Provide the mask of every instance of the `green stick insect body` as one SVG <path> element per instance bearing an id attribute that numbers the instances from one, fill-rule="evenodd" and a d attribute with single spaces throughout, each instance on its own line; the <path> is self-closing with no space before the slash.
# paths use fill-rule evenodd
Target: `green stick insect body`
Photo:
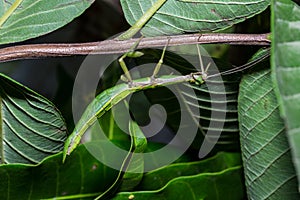
<path id="1" fill-rule="evenodd" d="M 202 77 L 202 72 L 197 72 L 187 75 L 183 76 L 175 75 L 170 75 L 162 76 L 154 80 L 150 77 L 134 80 L 128 84 L 129 83 L 123 83 L 115 86 L 104 91 L 95 98 L 89 105 L 86 109 L 71 135 L 68 138 L 65 144 L 64 151 L 63 161 L 65 160 L 66 156 L 70 154 L 78 145 L 82 136 L 91 125 L 100 117 L 114 106 L 127 97 L 132 94 L 138 91 L 154 88 L 170 85 L 178 83 L 189 82 L 200 84 L 204 83 L 205 80 Z"/>
<path id="2" fill-rule="evenodd" d="M 204 71 L 199 48 L 198 49 L 201 68 L 203 72 L 197 72 L 186 75 L 167 75 L 156 78 L 157 73 L 159 70 L 163 62 L 163 58 L 166 50 L 167 44 L 164 49 L 161 57 L 155 68 L 154 72 L 152 76 L 135 80 L 132 80 L 128 70 L 123 60 L 128 54 L 123 55 L 121 60 L 119 60 L 123 70 L 125 74 L 125 79 L 129 82 L 117 85 L 104 91 L 95 98 L 89 105 L 86 109 L 79 121 L 76 125 L 74 130 L 65 143 L 63 154 L 63 161 L 65 160 L 66 156 L 70 154 L 77 146 L 80 142 L 81 138 L 88 128 L 99 118 L 114 106 L 127 97 L 132 94 L 138 91 L 181 83 L 187 82 L 199 84 L 199 85 L 204 83 L 206 79 L 221 75 L 226 75 L 230 74 L 247 69 L 255 65 L 270 56 L 270 54 L 268 49 L 262 51 L 261 55 L 258 59 L 250 61 L 244 65 L 231 69 L 221 73 L 211 75 L 207 76 L 207 71 L 209 64 Z M 138 57 L 143 55 L 141 54 L 136 54 Z M 134 47 L 135 48 L 138 44 L 135 44 Z"/>

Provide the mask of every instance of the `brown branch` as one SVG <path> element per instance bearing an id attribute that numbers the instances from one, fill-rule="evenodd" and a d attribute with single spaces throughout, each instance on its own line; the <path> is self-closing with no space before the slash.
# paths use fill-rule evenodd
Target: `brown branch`
<path id="1" fill-rule="evenodd" d="M 54 44 L 40 44 L 26 45 L 14 46 L 0 49 L 0 62 L 5 62 L 14 60 L 47 57 L 55 57 L 79 55 L 96 54 L 111 54 L 127 52 L 130 48 L 138 39 L 132 39 L 123 41 L 112 39 L 99 42 L 84 43 Z M 164 36 L 143 38 L 138 45 L 138 49 L 144 48 L 159 47 L 166 45 L 166 44 L 169 39 L 169 46 L 185 45 L 190 44 L 206 44 L 219 43 L 235 45 L 270 45 L 270 41 L 268 38 L 268 34 L 185 34 L 187 35 Z"/>

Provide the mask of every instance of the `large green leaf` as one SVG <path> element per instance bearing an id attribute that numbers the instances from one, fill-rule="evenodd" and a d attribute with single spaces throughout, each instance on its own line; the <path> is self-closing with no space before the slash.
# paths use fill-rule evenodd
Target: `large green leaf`
<path id="1" fill-rule="evenodd" d="M 281 111 L 281 115 L 284 119 L 286 124 L 289 142 L 292 149 L 293 160 L 295 165 L 298 177 L 298 182 L 300 182 L 300 104 L 300 89 L 299 85 L 300 79 L 300 30 L 299 26 L 300 22 L 300 7 L 292 1 L 288 0 L 273 0 L 272 3 L 272 61 L 271 59 L 274 82 L 277 87 L 277 94 Z M 300 192 L 300 185 L 299 190 Z"/>
<path id="2" fill-rule="evenodd" d="M 238 200 L 243 199 L 244 195 L 243 188 L 243 180 L 241 176 L 242 172 L 242 168 L 240 166 L 236 166 L 219 172 L 211 173 L 205 173 L 196 175 L 188 176 L 183 176 L 173 179 L 169 182 L 163 187 L 157 190 L 151 191 L 124 192 L 118 193 L 113 200 L 124 199 L 141 199 L 145 200 L 156 199 L 174 199 L 178 200 L 197 199 L 207 199 Z"/>
<path id="3" fill-rule="evenodd" d="M 10 200 L 21 199 L 41 199 L 75 195 L 72 199 L 79 199 L 79 196 L 96 196 L 100 193 L 105 191 L 114 181 L 118 173 L 118 171 L 105 166 L 86 150 L 85 146 L 81 144 L 66 161 L 63 165 L 62 162 L 62 153 L 47 158 L 40 164 L 35 166 L 31 166 L 19 164 L 4 165 L 0 166 L 0 199 L 6 199 Z M 99 142 L 92 142 L 87 145 L 100 151 L 103 143 Z"/>
<path id="4" fill-rule="evenodd" d="M 62 199 L 93 199 L 104 192 L 114 184 L 120 173 L 120 172 L 105 165 L 97 156 L 99 156 L 103 159 L 109 159 L 120 158 L 120 155 L 117 155 L 112 152 L 107 152 L 107 141 L 92 141 L 79 146 L 66 160 L 65 163 L 62 163 L 62 153 L 48 157 L 39 164 L 35 165 L 16 164 L 2 165 L 0 167 L 0 199 L 6 199 L 10 200 L 21 199 L 45 199 L 49 198 Z M 114 139 L 113 143 L 122 148 L 128 150 L 130 145 L 129 141 L 115 141 Z M 154 143 L 150 143 L 146 151 L 151 151 L 154 149 L 161 148 L 161 145 Z M 115 161 L 118 165 L 122 165 L 124 159 L 116 160 Z M 111 195 L 116 191 L 111 189 L 107 194 Z M 115 190 L 121 185 L 116 184 Z M 126 181 L 135 181 L 127 179 Z M 153 158 L 153 162 L 155 162 L 155 158 Z M 121 178 L 119 182 L 123 179 Z"/>
<path id="5" fill-rule="evenodd" d="M 66 138 L 66 128 L 65 123 L 60 113 L 52 103 L 36 93 L 2 74 L 0 74 L 0 89 L 1 105 L 0 120 L 1 125 L 0 134 L 0 157 L 1 163 L 37 163 L 48 156 L 57 153 L 63 149 L 64 142 Z"/>
<path id="6" fill-rule="evenodd" d="M 9 11 L 13 3 L 20 0 L 5 0 L 0 2 L 0 18 L 7 18 L 4 23 L 0 25 L 0 44 L 12 43 L 26 40 L 32 38 L 51 32 L 65 25 L 81 14 L 86 9 L 95 1 L 93 0 L 85 0 L 81 1 L 75 0 L 23 0 L 19 6 L 10 14 Z"/>
<path id="7" fill-rule="evenodd" d="M 280 199 L 284 197 L 284 199 L 299 199 L 299 195 L 297 191 L 297 181 L 294 168 L 292 164 L 290 148 L 286 136 L 284 124 L 279 114 L 278 103 L 275 96 L 274 87 L 271 80 L 270 69 L 266 70 L 261 70 L 257 72 L 246 75 L 242 80 L 240 87 L 239 102 L 239 115 L 241 142 L 241 146 L 243 158 L 246 185 L 249 199 Z"/>
<path id="8" fill-rule="evenodd" d="M 179 0 L 168 0 L 156 13 L 143 28 L 142 33 L 147 36 L 178 34 L 185 32 L 213 31 L 216 30 L 224 29 L 253 16 L 261 12 L 267 8 L 270 2 L 269 0 L 250 0 L 246 1 L 242 0 L 222 0 L 213 0 L 209 1 L 205 0 L 197 0 L 197 3 L 193 2 L 183 2 Z M 130 25 L 132 25 L 158 0 L 121 0 L 121 4 L 126 18 Z"/>
<path id="9" fill-rule="evenodd" d="M 119 172 L 106 166 L 96 158 L 90 152 L 91 148 L 100 153 L 103 152 L 106 141 L 96 141 L 81 145 L 67 158 L 65 163 L 62 165 L 62 154 L 51 156 L 38 165 L 32 166 L 21 164 L 0 165 L 0 199 L 45 199 L 49 198 L 64 199 L 92 199 L 107 190 L 115 181 L 118 176 Z M 183 182 L 192 187 L 191 189 L 197 196 L 200 192 L 203 195 L 212 195 L 212 199 L 216 195 L 221 195 L 226 194 L 223 199 L 231 199 L 229 190 L 236 195 L 234 199 L 240 199 L 244 194 L 241 169 L 239 166 L 240 162 L 239 154 L 222 153 L 217 156 L 201 162 L 176 164 L 160 169 L 169 171 L 169 173 L 178 172 L 174 174 L 169 174 L 169 178 L 177 178 L 168 183 L 168 179 L 163 180 L 169 185 L 167 189 L 162 189 L 163 195 L 169 190 L 175 187 L 181 187 Z M 161 172 L 159 170 L 150 174 L 146 181 L 154 178 L 156 173 Z M 115 144 L 124 146 L 123 142 L 114 141 Z M 199 184 L 203 184 L 203 190 L 199 191 Z M 106 154 L 101 156 L 109 157 L 113 155 Z M 158 197 L 154 193 L 149 197 Z M 215 187 L 210 186 L 215 183 Z M 188 171 L 183 169 L 192 169 Z M 222 186 L 225 183 L 226 187 Z"/>
<path id="10" fill-rule="evenodd" d="M 200 174 L 218 172 L 232 167 L 241 165 L 241 158 L 239 153 L 229 153 L 221 152 L 213 157 L 204 160 L 192 162 L 185 162 L 172 164 L 149 172 L 145 174 L 141 182 L 135 190 L 141 191 L 152 190 L 157 190 L 165 185 L 171 180 L 178 177 L 185 176 L 190 176 Z"/>

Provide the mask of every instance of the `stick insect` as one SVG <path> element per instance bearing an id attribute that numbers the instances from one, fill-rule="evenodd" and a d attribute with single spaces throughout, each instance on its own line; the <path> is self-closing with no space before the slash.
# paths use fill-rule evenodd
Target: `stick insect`
<path id="1" fill-rule="evenodd" d="M 218 74 L 208 75 L 207 72 L 208 66 L 205 70 L 201 61 L 201 55 L 199 54 L 200 63 L 202 72 L 197 72 L 191 73 L 187 75 L 165 75 L 160 77 L 156 77 L 159 70 L 163 63 L 163 60 L 167 46 L 167 44 L 164 48 L 158 63 L 156 65 L 153 73 L 151 77 L 141 78 L 133 81 L 124 61 L 124 58 L 129 57 L 137 57 L 142 56 L 141 52 L 134 51 L 138 44 L 138 41 L 131 49 L 131 50 L 123 55 L 119 60 L 120 65 L 124 73 L 125 78 L 127 81 L 127 83 L 123 83 L 115 86 L 111 88 L 105 90 L 96 97 L 88 106 L 80 119 L 76 125 L 74 130 L 68 138 L 65 143 L 63 154 L 63 163 L 65 160 L 66 156 L 70 154 L 77 146 L 80 142 L 81 138 L 88 128 L 94 124 L 98 118 L 99 118 L 103 115 L 115 105 L 130 95 L 138 91 L 181 83 L 187 82 L 199 84 L 203 84 L 209 78 L 217 76 L 231 74 L 251 67 L 255 65 L 263 60 L 269 56 L 269 53 L 262 56 L 257 59 L 239 67 L 234 68 Z"/>

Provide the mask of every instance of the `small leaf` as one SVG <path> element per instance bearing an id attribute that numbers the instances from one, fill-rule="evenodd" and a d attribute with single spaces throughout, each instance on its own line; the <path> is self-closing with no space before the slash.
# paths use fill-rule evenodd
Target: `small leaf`
<path id="1" fill-rule="evenodd" d="M 167 35 L 184 33 L 185 32 L 194 32 L 213 31 L 227 28 L 246 19 L 258 14 L 267 8 L 270 2 L 269 0 L 250 0 L 246 1 L 242 0 L 213 0 L 209 1 L 205 0 L 198 0 L 192 3 L 179 1 L 180 0 L 168 0 L 147 23 L 142 30 L 143 35 L 148 36 Z M 132 25 L 158 0 L 121 0 L 121 4 L 126 18 L 130 25 Z"/>
<path id="2" fill-rule="evenodd" d="M 60 113 L 53 104 L 40 95 L 0 73 L 0 108 L 1 106 L 0 119 L 1 126 L 0 139 L 1 163 L 38 163 L 46 157 L 59 152 L 63 149 L 64 142 L 67 136 L 65 123 Z"/>
<path id="3" fill-rule="evenodd" d="M 290 148 L 286 137 L 284 124 L 279 114 L 278 103 L 275 96 L 274 87 L 272 83 L 269 69 L 246 75 L 242 80 L 240 87 L 239 104 L 239 116 L 241 140 L 241 145 L 244 167 L 246 185 L 249 199 L 280 199 L 283 197 L 286 199 L 299 199 L 299 195 L 297 191 L 297 179 L 294 168 L 292 164 Z"/>
<path id="4" fill-rule="evenodd" d="M 300 105 L 300 89 L 299 85 L 300 79 L 300 30 L 299 26 L 300 22 L 300 7 L 292 1 L 288 0 L 272 0 L 272 58 L 271 56 L 272 71 L 275 85 L 277 86 L 275 91 L 278 99 L 282 117 L 284 118 L 287 129 L 288 138 L 292 151 L 293 159 L 297 174 L 299 184 L 300 182 Z M 298 189 L 300 192 L 300 184 Z"/>
<path id="5" fill-rule="evenodd" d="M 95 0 L 50 0 L 14 0 L 12 1 L 4 0 L 0 2 L 0 22 L 2 18 L 4 20 L 0 27 L 0 44 L 4 44 L 22 41 L 40 36 L 53 31 L 65 25 L 71 21 L 85 11 Z M 12 4 L 16 2 L 20 2 L 17 8 L 10 12 Z"/>

